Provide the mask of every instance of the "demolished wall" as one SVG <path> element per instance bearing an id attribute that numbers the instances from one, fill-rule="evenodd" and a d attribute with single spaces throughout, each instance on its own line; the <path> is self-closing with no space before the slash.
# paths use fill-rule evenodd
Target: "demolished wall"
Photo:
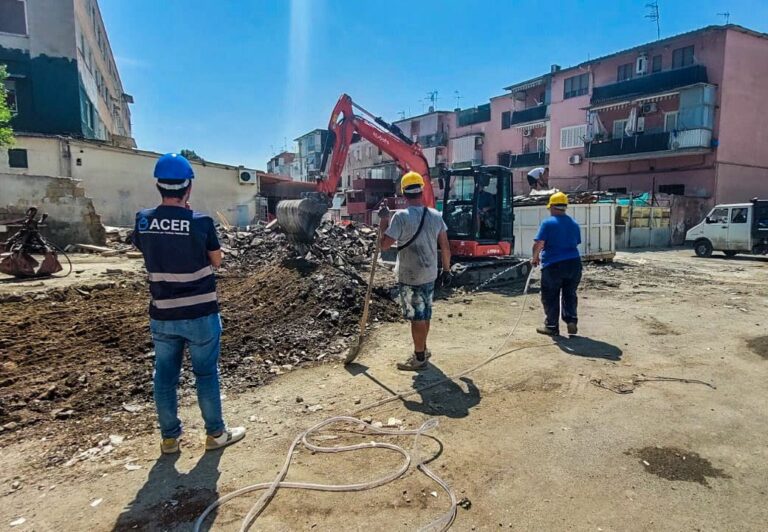
<path id="1" fill-rule="evenodd" d="M 86 197 L 84 189 L 77 180 L 69 178 L 27 175 L 17 175 L 0 173 L 0 221 L 20 219 L 30 205 L 38 207 L 41 213 L 47 213 L 49 217 L 42 232 L 56 244 L 61 247 L 74 243 L 83 243 L 101 245 L 105 244 L 105 229 L 90 197 Z M 5 231 L 0 233 L 0 240 L 5 240 L 16 231 L 14 227 L 4 227 Z"/>

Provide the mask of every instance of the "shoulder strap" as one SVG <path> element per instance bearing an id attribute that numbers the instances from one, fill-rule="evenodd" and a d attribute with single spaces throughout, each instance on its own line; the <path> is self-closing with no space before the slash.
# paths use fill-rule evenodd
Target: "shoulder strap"
<path id="1" fill-rule="evenodd" d="M 412 244 L 420 234 L 424 225 L 424 224 L 428 210 L 428 208 L 424 207 L 423 213 L 418 227 L 416 231 L 412 237 L 408 241 L 402 245 L 397 247 L 397 251 L 398 253 L 406 248 Z"/>

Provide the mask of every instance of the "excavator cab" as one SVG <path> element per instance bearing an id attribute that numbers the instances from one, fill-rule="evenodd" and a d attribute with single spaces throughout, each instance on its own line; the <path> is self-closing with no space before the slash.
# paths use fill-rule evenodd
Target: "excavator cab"
<path id="1" fill-rule="evenodd" d="M 502 166 L 474 166 L 469 168 L 459 169 L 442 169 L 440 177 L 440 182 L 443 193 L 443 217 L 448 229 L 448 237 L 452 244 L 452 251 L 457 256 L 471 258 L 493 256 L 509 256 L 514 248 L 512 194 L 512 177 L 510 169 Z"/>

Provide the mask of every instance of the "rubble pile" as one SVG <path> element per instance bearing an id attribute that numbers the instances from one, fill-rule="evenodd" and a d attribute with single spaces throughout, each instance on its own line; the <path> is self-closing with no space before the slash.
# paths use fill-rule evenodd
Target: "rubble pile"
<path id="1" fill-rule="evenodd" d="M 369 269 L 377 232 L 372 228 L 361 224 L 353 223 L 343 226 L 325 220 L 317 230 L 315 241 L 305 249 L 288 242 L 285 235 L 274 225 L 256 225 L 248 231 L 224 231 L 220 236 L 223 252 L 226 258 L 226 270 L 231 271 L 248 272 L 259 266 L 299 258 L 315 265 L 323 263 L 333 266 L 354 277 L 358 277 L 361 272 Z"/>
<path id="2" fill-rule="evenodd" d="M 513 198 L 513 206 L 516 207 L 546 205 L 548 203 L 550 196 L 556 192 L 561 192 L 557 189 L 550 189 L 552 190 L 532 191 L 527 195 L 518 195 Z M 607 193 L 596 191 L 586 191 L 582 192 L 570 192 L 566 193 L 570 204 L 588 204 L 598 202 Z"/>
<path id="3" fill-rule="evenodd" d="M 7 318 L 0 321 L 0 441 L 19 430 L 64 441 L 43 458 L 48 465 L 61 465 L 72 458 L 78 445 L 99 443 L 81 441 L 83 434 L 95 434 L 128 424 L 135 433 L 153 429 L 152 400 L 152 372 L 154 360 L 147 313 L 149 296 L 145 281 L 121 276 L 103 287 L 80 285 L 0 301 L 0 310 Z M 375 239 L 375 230 L 357 225 L 342 227 L 325 224 L 320 228 L 316 242 L 300 254 L 279 232 L 260 225 L 246 232 L 222 232 L 221 240 L 226 257 L 218 279 L 223 329 L 220 365 L 223 392 L 232 395 L 307 363 L 315 363 L 345 354 L 349 342 L 356 338 Z M 399 319 L 399 313 L 390 291 L 392 274 L 382 268 L 381 282 L 374 289 L 370 312 L 373 323 Z M 194 398 L 194 377 L 186 358 L 181 383 L 183 394 Z"/>

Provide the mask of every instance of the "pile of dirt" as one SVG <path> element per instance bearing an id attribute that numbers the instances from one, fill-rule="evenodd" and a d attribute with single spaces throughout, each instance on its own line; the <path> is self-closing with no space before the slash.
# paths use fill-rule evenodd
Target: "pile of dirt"
<path id="1" fill-rule="evenodd" d="M 121 280 L 96 289 L 80 286 L 11 301 L 0 304 L 0 351 L 0 441 L 21 429 L 37 434 L 56 435 L 72 430 L 72 439 L 93 433 L 95 440 L 111 426 L 130 426 L 132 432 L 151 429 L 155 418 L 151 413 L 153 352 L 148 323 L 148 292 L 145 281 Z M 289 371 L 298 366 L 344 355 L 349 341 L 355 338 L 364 297 L 374 231 L 368 228 L 323 226 L 317 242 L 300 258 L 282 235 L 261 227 L 251 232 L 221 235 L 227 253 L 219 287 L 224 327 L 220 365 L 223 389 L 231 393 L 264 383 L 270 376 Z M 375 321 L 397 321 L 399 313 L 386 283 L 374 289 L 370 318 Z M 61 444 L 47 455 L 47 463 L 60 464 L 72 456 L 73 449 Z M 180 383 L 187 392 L 195 384 L 192 372 L 185 371 Z M 78 441 L 80 448 L 89 442 Z"/>

